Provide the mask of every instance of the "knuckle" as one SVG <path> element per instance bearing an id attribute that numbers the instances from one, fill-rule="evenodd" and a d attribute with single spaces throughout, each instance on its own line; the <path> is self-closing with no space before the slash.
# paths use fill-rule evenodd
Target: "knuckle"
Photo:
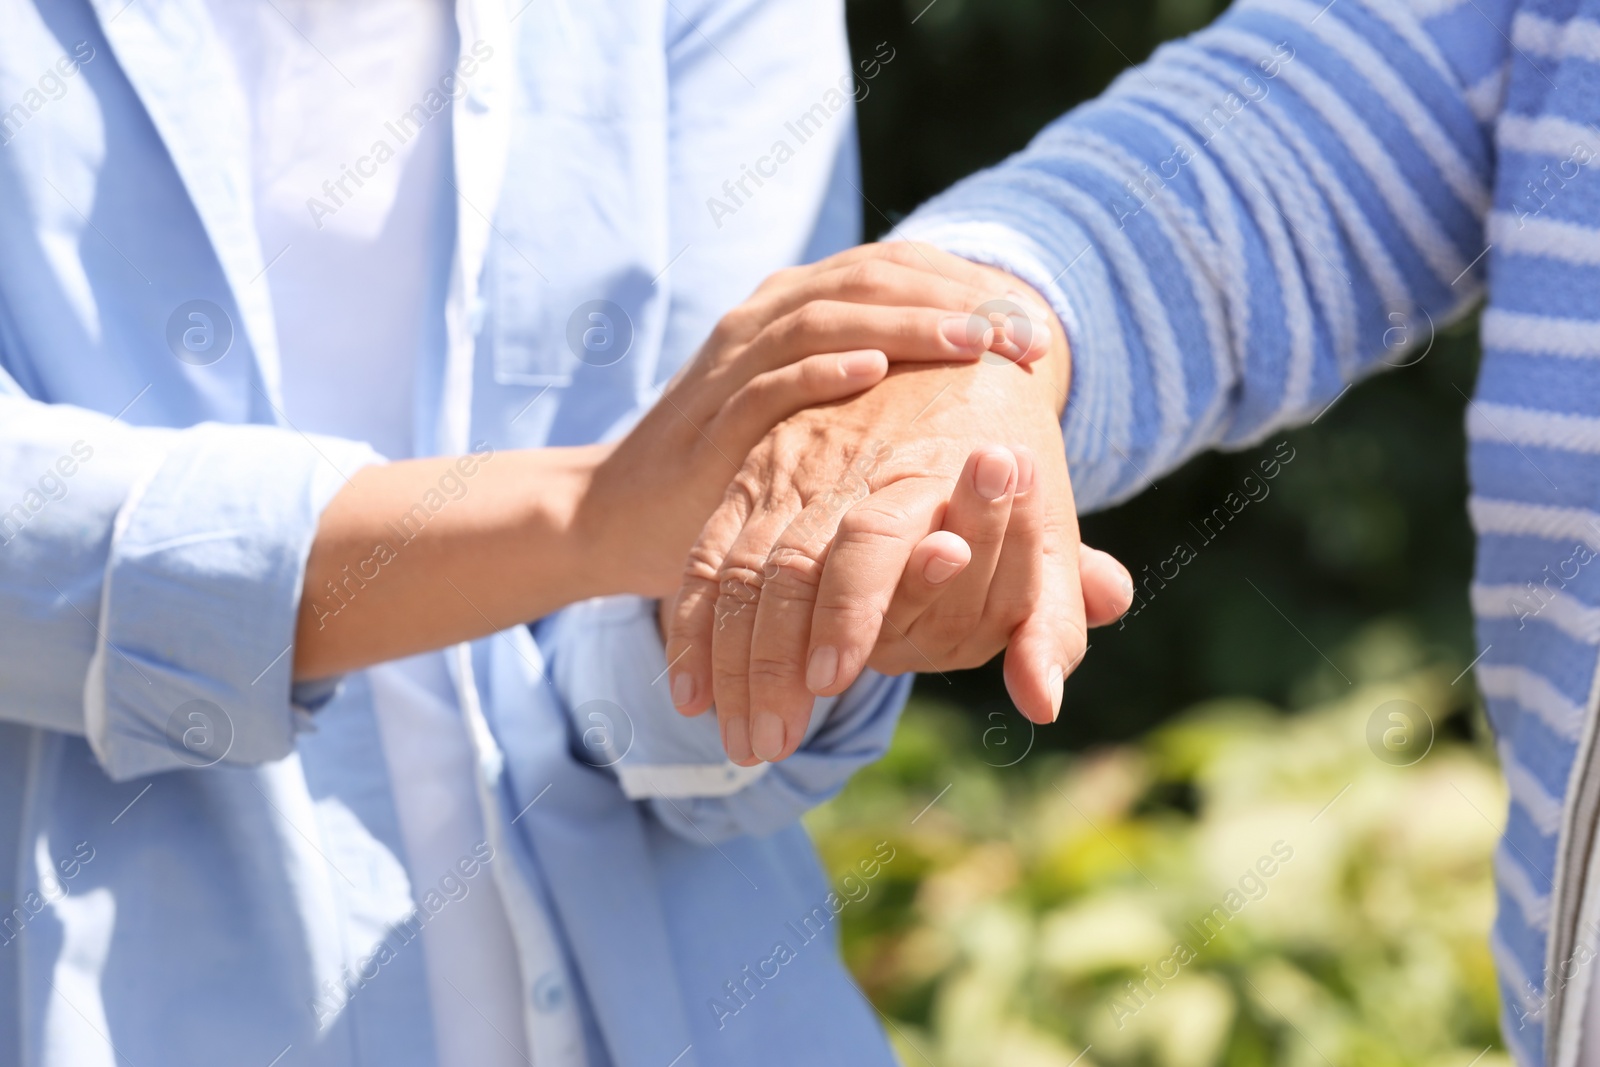
<path id="1" fill-rule="evenodd" d="M 731 566 L 725 563 L 717 577 L 717 595 L 715 603 L 716 630 L 726 629 L 729 622 L 754 609 L 760 602 L 762 576 L 759 571 L 747 566 Z"/>
<path id="2" fill-rule="evenodd" d="M 724 561 L 717 575 L 718 596 L 741 595 L 746 591 L 758 594 L 763 584 L 763 575 L 759 565 L 746 561 L 735 561 L 730 559 Z"/>
<path id="3" fill-rule="evenodd" d="M 820 300 L 812 300 L 791 313 L 787 340 L 798 341 L 802 339 L 827 332 L 837 316 L 833 308 L 828 302 Z"/>
<path id="4" fill-rule="evenodd" d="M 872 244 L 859 244 L 846 249 L 822 260 L 819 265 L 829 268 L 834 268 L 851 264 L 874 254 Z"/>
<path id="5" fill-rule="evenodd" d="M 709 337 L 712 347 L 719 349 L 735 343 L 740 339 L 742 319 L 740 315 L 740 309 L 736 308 L 724 314 L 716 323 Z"/>
<path id="6" fill-rule="evenodd" d="M 715 417 L 715 421 L 719 426 L 738 425 L 750 419 L 756 411 L 762 408 L 769 397 L 771 384 L 767 374 L 760 374 L 741 386 L 727 401 Z"/>
<path id="7" fill-rule="evenodd" d="M 837 632 L 852 633 L 877 625 L 882 615 L 880 605 L 867 595 L 849 590 L 835 590 L 824 599 L 819 599 L 817 609 L 818 615 L 825 615 L 827 624 Z"/>
<path id="8" fill-rule="evenodd" d="M 957 531 L 968 544 L 975 559 L 982 553 L 999 551 L 1005 543 L 1009 532 L 1005 520 L 1007 515 L 999 514 L 999 507 L 991 507 L 991 513 L 968 529 L 961 529 Z"/>
<path id="9" fill-rule="evenodd" d="M 901 241 L 886 241 L 866 246 L 873 254 L 887 261 L 904 265 L 911 265 L 919 260 L 916 248 L 911 242 Z"/>
<path id="10" fill-rule="evenodd" d="M 793 684 L 799 676 L 798 665 L 777 657 L 757 655 L 753 655 L 748 662 L 748 675 L 752 688 L 771 687 L 780 687 Z"/>
<path id="11" fill-rule="evenodd" d="M 759 298 L 785 292 L 793 288 L 802 281 L 806 273 L 804 268 L 791 266 L 781 268 L 766 276 L 755 288 L 747 299 L 741 303 L 741 307 L 751 304 Z"/>
<path id="12" fill-rule="evenodd" d="M 738 717 L 743 715 L 748 708 L 747 692 L 744 687 L 746 680 L 743 663 L 724 662 L 719 658 L 712 663 L 711 675 L 715 707 L 720 720 L 726 717 Z"/>
<path id="13" fill-rule="evenodd" d="M 795 323 L 797 312 L 791 311 L 762 325 L 746 347 L 747 357 L 754 366 L 769 368 L 784 361 L 779 358 L 781 353 L 793 346 L 797 331 Z"/>
<path id="14" fill-rule="evenodd" d="M 862 542 L 900 540 L 911 523 L 912 517 L 908 509 L 902 504 L 877 497 L 870 497 L 848 510 L 839 523 L 839 537 Z"/>
<path id="15" fill-rule="evenodd" d="M 797 366 L 795 384 L 804 395 L 812 395 L 823 391 L 826 385 L 837 380 L 838 371 L 833 361 L 808 358 Z"/>
<path id="16" fill-rule="evenodd" d="M 697 542 L 690 550 L 684 566 L 683 576 L 686 593 L 693 591 L 694 587 L 702 585 L 711 586 L 716 582 L 721 564 L 709 547 Z"/>
<path id="17" fill-rule="evenodd" d="M 740 516 L 749 516 L 755 513 L 759 504 L 766 495 L 767 487 L 763 476 L 747 462 L 732 478 L 724 495 L 724 508 L 734 508 Z"/>
<path id="18" fill-rule="evenodd" d="M 803 600 L 808 602 L 813 601 L 821 581 L 822 565 L 815 559 L 800 550 L 785 546 L 774 551 L 765 565 L 763 575 L 765 589 L 770 596 L 787 601 Z"/>
<path id="19" fill-rule="evenodd" d="M 805 276 L 806 271 L 802 267 L 788 266 L 780 269 L 772 273 L 762 287 L 764 289 L 769 287 L 773 289 L 786 289 L 795 285 Z"/>
<path id="20" fill-rule="evenodd" d="M 890 266 L 880 259 L 866 258 L 857 261 L 844 269 L 840 281 L 842 290 L 853 296 L 867 295 L 878 292 L 887 284 L 891 271 Z"/>

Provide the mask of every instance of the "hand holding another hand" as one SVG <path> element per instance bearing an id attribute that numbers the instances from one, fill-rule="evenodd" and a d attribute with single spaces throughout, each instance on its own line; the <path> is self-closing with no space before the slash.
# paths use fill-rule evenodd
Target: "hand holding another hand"
<path id="1" fill-rule="evenodd" d="M 872 272 L 870 301 L 861 269 L 848 263 L 782 271 L 769 278 L 746 302 L 727 314 L 693 359 L 667 386 L 659 403 L 599 463 L 580 502 L 574 528 L 599 550 L 613 576 L 611 591 L 664 596 L 676 589 L 685 555 L 751 449 L 778 424 L 805 409 L 821 409 L 881 382 L 894 365 L 916 363 L 974 363 L 1011 324 L 971 330 L 967 315 L 944 309 L 969 304 L 977 294 L 955 283 L 931 288 L 919 271 L 897 267 Z"/>
<path id="2" fill-rule="evenodd" d="M 579 600 L 609 594 L 665 595 L 677 587 L 683 559 L 748 452 L 772 427 L 800 410 L 844 399 L 882 381 L 891 365 L 902 361 L 975 362 L 994 335 L 966 330 L 966 318 L 914 300 L 924 288 L 905 271 L 876 278 L 883 300 L 846 302 L 858 272 L 844 265 L 834 269 L 784 272 L 769 279 L 747 303 L 729 315 L 629 435 L 614 445 L 479 452 L 467 457 L 433 457 L 369 466 L 357 471 L 323 511 L 307 562 L 296 632 L 295 677 L 320 678 L 471 639 L 533 619 Z M 966 299 L 954 289 L 945 299 Z"/>
<path id="3" fill-rule="evenodd" d="M 1086 623 L 1115 619 L 1131 598 L 1131 582 L 1117 563 L 1091 550 L 1080 565 L 1078 533 L 1058 420 L 1069 382 L 1065 337 L 1042 300 L 1018 279 L 923 246 L 890 244 L 862 247 L 798 271 L 839 299 L 908 301 L 963 313 L 967 334 L 999 353 L 976 363 L 895 367 L 871 390 L 845 402 L 803 410 L 775 428 L 751 452 L 692 552 L 672 617 L 668 646 L 674 704 L 693 715 L 715 703 L 730 759 L 744 764 L 787 757 L 802 741 L 814 696 L 841 693 L 868 665 L 892 673 L 977 666 L 1007 647 L 1006 679 L 1013 701 L 1034 722 L 1052 722 L 1060 708 L 1063 682 L 1086 650 Z"/>

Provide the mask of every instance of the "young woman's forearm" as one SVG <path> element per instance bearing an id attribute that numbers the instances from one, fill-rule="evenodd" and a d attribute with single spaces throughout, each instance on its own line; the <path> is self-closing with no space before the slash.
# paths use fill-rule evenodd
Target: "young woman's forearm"
<path id="1" fill-rule="evenodd" d="M 568 603 L 609 592 L 621 569 L 589 558 L 594 546 L 573 531 L 578 505 L 607 446 L 488 452 L 459 457 L 419 459 L 366 468 L 356 474 L 323 512 L 308 563 L 297 624 L 294 671 L 297 680 L 325 677 L 480 637 L 541 616 Z"/>

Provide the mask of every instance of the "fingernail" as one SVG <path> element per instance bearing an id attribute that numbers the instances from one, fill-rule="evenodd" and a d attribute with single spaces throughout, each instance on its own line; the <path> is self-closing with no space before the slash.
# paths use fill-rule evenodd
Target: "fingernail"
<path id="1" fill-rule="evenodd" d="M 832 646 L 819 646 L 810 655 L 807 668 L 806 679 L 807 687 L 814 693 L 820 693 L 833 685 L 837 677 L 839 658 L 837 649 Z"/>
<path id="2" fill-rule="evenodd" d="M 1051 313 L 1034 298 L 1016 291 L 1009 291 L 1006 296 L 1019 307 L 1027 317 L 1030 337 L 1026 338 L 1028 351 L 1041 353 L 1047 349 L 1051 338 L 1051 329 L 1050 325 Z"/>
<path id="3" fill-rule="evenodd" d="M 781 757 L 785 746 L 785 729 L 783 721 L 777 714 L 769 711 L 755 712 L 750 734 L 750 745 L 755 756 L 767 762 L 772 762 Z"/>
<path id="4" fill-rule="evenodd" d="M 1023 496 L 1033 488 L 1036 477 L 1036 461 L 1032 449 L 1025 446 L 1019 446 L 1012 449 L 1017 463 L 1017 481 L 1016 496 Z"/>
<path id="5" fill-rule="evenodd" d="M 1059 717 L 1064 697 L 1064 684 L 1065 672 L 1058 664 L 1051 668 L 1049 679 L 1049 687 L 1052 705 L 1052 714 L 1051 721 L 1055 722 Z"/>
<path id="6" fill-rule="evenodd" d="M 994 333 L 992 327 L 985 327 L 981 332 L 973 329 L 973 318 L 969 316 L 950 316 L 941 321 L 941 333 L 951 345 L 965 352 L 979 351 L 987 349 L 993 341 Z"/>
<path id="7" fill-rule="evenodd" d="M 974 475 L 974 486 L 979 495 L 988 501 L 996 501 L 1004 495 L 1010 485 L 1013 474 L 1013 461 L 1003 452 L 990 452 L 982 456 L 976 465 Z"/>
<path id="8" fill-rule="evenodd" d="M 671 694 L 674 705 L 678 708 L 684 708 L 692 702 L 694 694 L 694 680 L 692 675 L 688 673 L 679 673 L 674 675 L 671 684 Z"/>
<path id="9" fill-rule="evenodd" d="M 925 566 L 923 577 L 926 582 L 932 585 L 943 584 L 961 570 L 962 564 L 941 556 L 933 556 Z"/>
<path id="10" fill-rule="evenodd" d="M 842 373 L 848 378 L 868 377 L 877 375 L 882 371 L 886 358 L 882 353 L 874 351 L 865 351 L 847 354 L 841 358 L 840 365 Z"/>
<path id="11" fill-rule="evenodd" d="M 729 758 L 736 763 L 748 761 L 753 755 L 749 739 L 747 719 L 743 716 L 733 716 L 728 719 L 723 726 L 724 746 Z"/>
<path id="12" fill-rule="evenodd" d="M 1030 320 L 1026 314 L 1019 312 L 999 317 L 1000 321 L 996 325 L 996 334 L 991 350 L 1013 361 L 1018 361 L 1027 354 L 1035 332 Z"/>

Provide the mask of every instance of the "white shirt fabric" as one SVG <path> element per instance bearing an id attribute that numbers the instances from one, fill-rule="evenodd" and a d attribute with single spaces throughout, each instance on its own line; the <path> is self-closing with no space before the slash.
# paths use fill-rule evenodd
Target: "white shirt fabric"
<path id="1" fill-rule="evenodd" d="M 397 140 L 383 125 L 408 112 L 457 61 L 457 33 L 449 0 L 208 0 L 211 16 L 228 48 L 251 116 L 253 204 L 279 344 L 285 418 L 297 429 L 365 441 L 393 460 L 413 455 L 415 369 L 426 349 L 445 345 L 443 310 L 454 218 L 450 208 L 451 128 L 449 108 L 431 116 L 389 159 L 352 170 L 378 140 Z M 432 890 L 486 839 L 473 753 L 442 653 L 433 653 L 369 670 L 374 707 L 391 778 L 413 896 Z M 478 878 L 469 893 L 429 921 L 422 934 L 440 1067 L 518 1067 L 529 1061 L 518 965 L 509 920 L 493 878 Z"/>

